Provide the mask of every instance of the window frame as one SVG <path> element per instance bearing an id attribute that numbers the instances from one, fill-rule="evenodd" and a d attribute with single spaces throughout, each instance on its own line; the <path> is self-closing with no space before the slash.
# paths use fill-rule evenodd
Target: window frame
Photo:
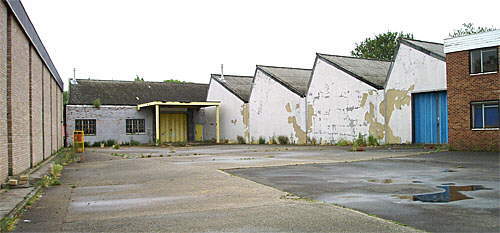
<path id="1" fill-rule="evenodd" d="M 76 130 L 80 130 L 84 131 L 84 135 L 87 136 L 96 136 L 97 134 L 97 123 L 96 119 L 75 119 L 75 125 L 74 129 Z M 91 125 L 90 122 L 93 121 L 93 134 L 91 133 L 86 132 L 84 125 L 85 120 L 87 122 L 86 124 L 87 128 Z M 78 121 L 81 121 L 81 129 L 77 129 Z"/>
<path id="2" fill-rule="evenodd" d="M 135 119 L 126 119 L 125 122 L 125 130 L 127 135 L 138 135 L 145 134 L 146 132 L 146 124 L 145 119 L 139 119 L 133 118 Z M 140 127 L 136 127 L 140 124 L 136 123 L 134 125 L 134 122 L 139 122 L 137 121 L 142 121 L 142 130 L 144 131 L 139 131 Z M 130 130 L 133 132 L 129 132 L 129 120 L 131 123 L 131 129 L 136 129 L 134 130 Z"/>
<path id="3" fill-rule="evenodd" d="M 488 48 L 483 48 L 471 50 L 469 50 L 469 75 L 471 76 L 489 74 L 493 74 L 498 73 L 500 67 L 499 63 L 500 59 L 498 53 L 498 47 L 486 47 Z M 483 63 L 483 51 L 487 51 L 489 50 L 495 50 L 496 54 L 497 54 L 496 71 L 492 71 L 484 72 Z M 472 52 L 474 51 L 480 51 L 480 68 L 482 70 L 476 73 L 472 73 Z"/>
<path id="4" fill-rule="evenodd" d="M 496 127 L 485 127 L 485 116 L 484 112 L 485 106 L 486 105 L 496 104 L 498 107 L 499 115 L 500 117 L 500 100 L 487 100 L 485 101 L 476 101 L 470 102 L 470 113 L 471 115 L 470 120 L 470 124 L 471 130 L 475 131 L 494 130 L 500 130 L 500 125 Z M 482 128 L 476 128 L 474 127 L 475 117 L 475 109 L 474 105 L 481 105 L 482 119 Z"/>

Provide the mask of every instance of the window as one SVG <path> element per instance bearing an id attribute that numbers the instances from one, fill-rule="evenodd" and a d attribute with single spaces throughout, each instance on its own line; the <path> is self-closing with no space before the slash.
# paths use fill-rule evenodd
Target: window
<path id="1" fill-rule="evenodd" d="M 499 128 L 500 117 L 499 110 L 499 101 L 489 101 L 485 102 L 472 103 L 472 128 L 475 129 Z"/>
<path id="2" fill-rule="evenodd" d="M 127 119 L 126 122 L 126 133 L 128 134 L 145 133 L 145 120 L 143 119 Z"/>
<path id="3" fill-rule="evenodd" d="M 75 121 L 75 130 L 83 130 L 85 135 L 95 135 L 96 133 L 96 120 L 94 119 L 78 119 L 76 120 Z"/>
<path id="4" fill-rule="evenodd" d="M 498 70 L 498 52 L 497 48 L 487 48 L 489 49 L 484 49 L 474 50 L 470 51 L 470 72 L 471 74 L 475 74 L 493 72 L 497 72 Z"/>

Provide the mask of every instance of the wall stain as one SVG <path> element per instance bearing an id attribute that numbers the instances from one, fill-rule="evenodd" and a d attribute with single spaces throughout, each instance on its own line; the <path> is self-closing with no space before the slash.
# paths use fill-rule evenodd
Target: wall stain
<path id="1" fill-rule="evenodd" d="M 312 132 L 312 125 L 313 117 L 316 116 L 313 104 L 308 104 L 307 107 L 307 116 L 306 129 L 308 133 Z"/>
<path id="2" fill-rule="evenodd" d="M 403 90 L 391 89 L 386 91 L 384 100 L 380 103 L 380 107 L 379 112 L 383 115 L 385 119 L 386 131 L 386 139 L 387 143 L 392 144 L 397 144 L 401 143 L 401 137 L 395 136 L 392 131 L 389 124 L 392 116 L 393 111 L 396 109 L 400 110 L 404 106 L 411 104 L 411 97 L 410 93 L 414 90 L 415 85 L 411 85 L 407 90 Z"/>
<path id="3" fill-rule="evenodd" d="M 293 112 L 292 111 L 290 104 L 291 103 L 287 103 L 285 107 L 286 111 L 289 113 Z"/>

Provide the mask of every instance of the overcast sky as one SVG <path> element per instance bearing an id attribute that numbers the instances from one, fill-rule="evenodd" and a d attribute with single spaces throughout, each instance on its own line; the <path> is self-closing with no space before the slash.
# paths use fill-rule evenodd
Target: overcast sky
<path id="1" fill-rule="evenodd" d="M 316 52 L 343 55 L 349 55 L 355 44 L 363 39 L 388 30 L 413 33 L 416 39 L 440 42 L 464 22 L 472 22 L 478 25 L 500 27 L 498 12 L 500 1 L 457 1 L 422 0 L 418 1 L 361 1 L 357 0 L 339 1 L 291 1 L 255 0 L 241 1 L 229 0 L 225 1 L 207 0 L 194 1 L 140 0 L 22 0 L 27 11 L 58 70 L 65 82 L 73 75 L 73 68 L 77 69 L 76 78 L 131 80 L 138 75 L 149 81 L 159 81 L 171 78 L 194 82 L 208 83 L 210 73 L 220 73 L 220 64 L 224 64 L 224 74 L 254 75 L 255 64 L 311 68 Z"/>

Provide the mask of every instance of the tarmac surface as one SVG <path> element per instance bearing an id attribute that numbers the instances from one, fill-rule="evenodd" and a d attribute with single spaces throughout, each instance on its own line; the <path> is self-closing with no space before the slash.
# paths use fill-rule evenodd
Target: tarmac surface
<path id="1" fill-rule="evenodd" d="M 317 164 L 263 168 L 233 169 L 226 172 L 255 181 L 304 198 L 308 198 L 328 203 L 332 203 L 430 232 L 500 232 L 500 157 L 498 153 L 460 152 L 441 152 L 407 157 L 391 158 L 345 163 Z M 411 200 L 413 195 L 427 193 L 442 192 L 439 185 L 454 185 L 458 186 L 481 185 L 488 189 L 469 191 L 459 191 L 460 200 L 448 202 L 424 202 Z"/>
<path id="2" fill-rule="evenodd" d="M 176 148 L 138 147 L 123 147 L 118 150 L 89 148 L 82 156 L 82 162 L 65 166 L 61 180 L 63 185 L 46 188 L 40 199 L 22 216 L 15 230 L 19 232 L 48 232 L 67 231 L 92 232 L 96 231 L 143 232 L 155 231 L 168 232 L 418 232 L 418 230 L 345 208 L 326 203 L 312 201 L 296 197 L 280 190 L 229 174 L 220 170 L 245 167 L 280 166 L 298 164 L 321 163 L 330 163 L 407 156 L 426 151 L 422 149 L 385 149 L 362 152 L 348 152 L 347 148 L 331 147 L 260 145 L 218 145 Z"/>

